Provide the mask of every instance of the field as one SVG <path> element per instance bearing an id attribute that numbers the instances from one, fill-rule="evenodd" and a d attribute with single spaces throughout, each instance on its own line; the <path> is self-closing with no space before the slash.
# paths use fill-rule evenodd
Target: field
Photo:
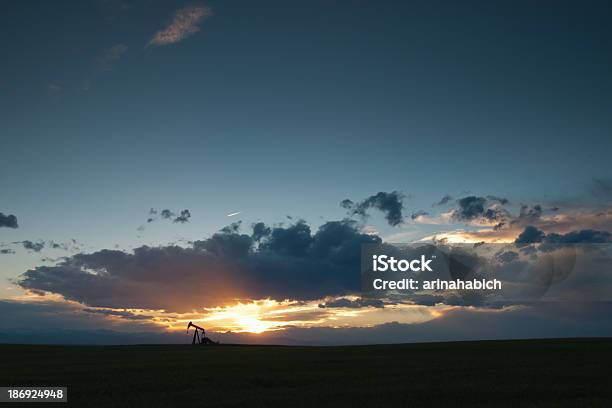
<path id="1" fill-rule="evenodd" d="M 340 347 L 214 346 L 169 345 L 117 346 L 58 346 L 0 345 L 0 386 L 43 385 L 69 386 L 69 407 L 170 407 L 175 406 L 250 407 L 427 406 L 514 407 L 521 406 L 612 406 L 612 339 L 581 339 L 471 342 Z"/>

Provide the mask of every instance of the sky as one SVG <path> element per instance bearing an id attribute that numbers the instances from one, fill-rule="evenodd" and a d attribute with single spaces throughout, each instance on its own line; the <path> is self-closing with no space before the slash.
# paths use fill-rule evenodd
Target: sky
<path id="1" fill-rule="evenodd" d="M 83 2 L 4 2 L 0 15 L 2 60 L 0 67 L 0 307 L 19 317 L 3 331 L 19 337 L 33 324 L 49 320 L 49 337 L 61 342 L 63 330 L 146 333 L 179 342 L 178 329 L 191 319 L 250 341 L 330 342 L 345 338 L 338 330 L 363 330 L 363 342 L 469 338 L 479 335 L 447 329 L 464 318 L 496 319 L 506 327 L 481 336 L 547 336 L 586 332 L 566 315 L 567 307 L 528 311 L 529 305 L 514 305 L 504 312 L 468 305 L 387 304 L 383 307 L 362 304 L 354 282 L 359 279 L 357 244 L 367 242 L 411 242 L 436 238 L 454 242 L 539 242 L 608 243 L 612 229 L 611 107 L 612 103 L 612 11 L 606 1 L 457 1 L 168 2 L 102 0 Z M 612 333 L 612 322 L 604 319 L 587 333 Z M 543 314 L 553 319 L 548 333 L 541 322 Z M 593 315 L 593 307 L 578 307 L 582 317 Z M 445 325 L 443 333 L 423 324 Z M 347 260 L 331 257 L 341 249 Z M 338 307 L 319 307 L 343 299 Z M 399 324 L 399 332 L 385 330 Z"/>

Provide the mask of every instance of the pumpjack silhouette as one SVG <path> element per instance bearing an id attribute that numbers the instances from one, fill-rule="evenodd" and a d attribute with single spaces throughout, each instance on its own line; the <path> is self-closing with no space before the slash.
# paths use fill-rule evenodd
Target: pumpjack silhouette
<path id="1" fill-rule="evenodd" d="M 193 345 L 197 344 L 208 345 L 218 345 L 219 343 L 218 341 L 214 341 L 209 338 L 205 336 L 205 329 L 201 327 L 194 324 L 190 321 L 187 327 L 187 333 L 189 333 L 189 329 L 192 327 L 195 329 L 192 341 Z"/>

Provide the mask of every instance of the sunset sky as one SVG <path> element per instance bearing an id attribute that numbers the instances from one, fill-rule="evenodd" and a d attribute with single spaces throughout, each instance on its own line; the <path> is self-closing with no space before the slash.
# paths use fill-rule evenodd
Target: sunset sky
<path id="1" fill-rule="evenodd" d="M 189 341 L 184 332 L 188 321 L 197 321 L 224 340 L 298 344 L 370 343 L 432 340 L 612 334 L 611 304 L 516 304 L 498 309 L 472 304 L 365 302 L 359 295 L 359 251 L 362 243 L 444 239 L 449 242 L 546 243 L 610 243 L 612 228 L 612 25 L 612 10 L 607 1 L 404 1 L 239 1 L 169 2 L 101 0 L 88 2 L 4 1 L 0 11 L 2 63 L 0 67 L 0 313 L 8 317 L 0 329 L 0 341 L 17 341 L 35 330 L 49 341 L 137 342 Z"/>

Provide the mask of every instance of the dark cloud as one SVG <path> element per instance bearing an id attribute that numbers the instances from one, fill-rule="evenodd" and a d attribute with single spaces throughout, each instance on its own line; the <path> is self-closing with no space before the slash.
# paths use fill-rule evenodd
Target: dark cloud
<path id="1" fill-rule="evenodd" d="M 149 216 L 147 219 L 147 223 L 150 223 L 154 221 L 158 213 L 156 209 L 152 208 L 150 208 L 149 212 Z"/>
<path id="2" fill-rule="evenodd" d="M 186 209 L 183 210 L 178 214 L 174 212 L 169 209 L 164 209 L 158 212 L 155 208 L 151 208 L 149 212 L 149 216 L 147 219 L 147 223 L 151 223 L 151 222 L 155 221 L 158 214 L 162 219 L 171 220 L 175 223 L 184 223 L 188 222 L 191 217 L 191 213 L 190 210 Z"/>
<path id="3" fill-rule="evenodd" d="M 546 236 L 546 241 L 555 244 L 568 244 L 591 243 L 607 243 L 612 242 L 610 233 L 606 231 L 600 231 L 589 229 L 586 230 L 574 231 L 564 234 L 551 233 Z"/>
<path id="4" fill-rule="evenodd" d="M 367 198 L 361 202 L 355 203 L 348 199 L 343 200 L 340 205 L 348 210 L 351 215 L 358 215 L 362 217 L 367 217 L 367 211 L 371 208 L 376 209 L 384 213 L 386 221 L 392 226 L 397 226 L 403 223 L 403 195 L 396 191 L 390 193 L 384 192 L 380 192 Z"/>
<path id="5" fill-rule="evenodd" d="M 223 305 L 239 299 L 258 299 L 269 297 L 278 300 L 290 299 L 305 300 L 319 299 L 330 296 L 354 293 L 360 289 L 359 269 L 362 243 L 381 243 L 380 237 L 360 233 L 354 220 L 331 221 L 323 225 L 313 235 L 309 225 L 302 221 L 290 226 L 272 228 L 269 234 L 261 237 L 257 247 L 252 235 L 242 234 L 233 229 L 222 231 L 205 240 L 196 241 L 186 248 L 175 246 L 137 248 L 131 253 L 107 249 L 88 254 L 78 254 L 66 258 L 54 266 L 39 266 L 20 275 L 18 283 L 24 289 L 52 292 L 93 307 L 112 308 L 141 308 L 189 311 L 199 307 Z"/>
<path id="6" fill-rule="evenodd" d="M 69 241 L 64 242 L 60 242 L 52 240 L 49 240 L 46 245 L 50 248 L 55 249 L 57 249 L 67 251 L 80 251 L 82 246 L 78 241 L 74 239 L 70 239 Z"/>
<path id="7" fill-rule="evenodd" d="M 185 334 L 178 335 L 161 331 L 159 326 L 141 319 L 131 319 L 125 316 L 118 319 L 108 319 L 106 315 L 101 313 L 87 313 L 81 306 L 65 302 L 52 301 L 42 298 L 34 302 L 0 300 L 0 313 L 3 317 L 0 333 L 0 343 L 39 344 L 103 344 L 168 343 L 181 342 L 185 340 Z"/>
<path id="8" fill-rule="evenodd" d="M 452 196 L 447 194 L 442 197 L 439 202 L 438 202 L 434 205 L 440 206 L 444 205 L 451 201 L 453 198 Z"/>
<path id="9" fill-rule="evenodd" d="M 545 237 L 545 233 L 533 226 L 527 226 L 519 236 L 515 239 L 515 243 L 520 244 L 526 244 L 539 243 L 543 241 Z"/>
<path id="10" fill-rule="evenodd" d="M 259 222 L 252 225 L 252 229 L 253 231 L 252 236 L 253 240 L 257 242 L 266 237 L 271 233 L 271 229 L 268 227 L 262 222 Z"/>
<path id="11" fill-rule="evenodd" d="M 172 221 L 175 223 L 183 223 L 188 222 L 190 217 L 191 217 L 191 214 L 189 210 L 186 209 L 181 211 L 180 215 L 179 215 Z"/>
<path id="12" fill-rule="evenodd" d="M 25 240 L 20 242 L 15 242 L 17 243 L 21 243 L 24 249 L 31 251 L 38 252 L 40 252 L 45 247 L 45 243 L 41 241 L 40 241 L 36 243 L 33 242 L 28 240 Z"/>
<path id="13" fill-rule="evenodd" d="M 458 208 L 453 211 L 452 217 L 457 221 L 471 221 L 475 220 L 498 221 L 503 222 L 509 215 L 506 210 L 497 206 L 506 204 L 508 201 L 502 198 L 493 196 L 482 197 L 476 196 L 468 196 L 457 200 Z"/>
<path id="14" fill-rule="evenodd" d="M 274 227 L 269 237 L 260 247 L 264 249 L 278 254 L 298 257 L 306 255 L 310 248 L 314 238 L 312 236 L 310 226 L 306 224 L 302 219 L 295 224 L 288 227 Z"/>
<path id="15" fill-rule="evenodd" d="M 12 249 L 6 248 L 8 249 L 0 249 L 0 254 L 13 254 L 16 252 Z"/>
<path id="16" fill-rule="evenodd" d="M 83 311 L 87 313 L 99 314 L 107 316 L 113 316 L 120 317 L 125 319 L 134 320 L 148 320 L 152 319 L 152 316 L 135 314 L 131 312 L 123 310 L 101 309 L 84 308 Z"/>
<path id="17" fill-rule="evenodd" d="M 354 203 L 352 200 L 348 199 L 345 199 L 341 201 L 340 206 L 348 210 L 352 209 L 354 205 Z"/>
<path id="18" fill-rule="evenodd" d="M 502 263 L 510 263 L 515 261 L 518 260 L 519 256 L 520 255 L 516 252 L 510 251 L 505 251 L 496 255 L 497 260 Z"/>
<path id="19" fill-rule="evenodd" d="M 547 234 L 533 226 L 527 226 L 521 234 L 516 238 L 515 243 L 520 244 L 542 243 L 543 242 L 551 244 L 567 244 L 598 243 L 607 243 L 612 242 L 612 234 L 606 231 L 601 231 L 590 229 L 569 232 L 564 234 L 552 233 Z"/>
<path id="20" fill-rule="evenodd" d="M 543 211 L 542 206 L 538 204 L 533 206 L 521 205 L 520 210 L 519 216 L 512 220 L 511 223 L 520 225 L 531 224 L 537 223 L 540 219 L 542 215 Z"/>
<path id="21" fill-rule="evenodd" d="M 12 228 L 14 229 L 18 228 L 18 223 L 17 219 L 15 215 L 4 215 L 6 214 L 0 212 L 0 229 L 1 227 Z"/>
<path id="22" fill-rule="evenodd" d="M 226 226 L 221 229 L 221 232 L 228 234 L 237 233 L 240 229 L 242 222 L 241 220 L 234 222 Z"/>
<path id="23" fill-rule="evenodd" d="M 369 307 L 380 308 L 384 308 L 384 302 L 379 299 L 368 299 L 360 298 L 353 300 L 346 298 L 338 298 L 318 305 L 319 308 L 362 308 Z"/>
<path id="24" fill-rule="evenodd" d="M 175 215 L 173 212 L 168 209 L 163 209 L 160 214 L 162 218 L 167 219 L 173 218 Z"/>
<path id="25" fill-rule="evenodd" d="M 455 210 L 453 214 L 456 219 L 461 220 L 471 220 L 482 216 L 485 210 L 486 199 L 484 197 L 468 196 L 458 200 L 459 209 Z"/>

